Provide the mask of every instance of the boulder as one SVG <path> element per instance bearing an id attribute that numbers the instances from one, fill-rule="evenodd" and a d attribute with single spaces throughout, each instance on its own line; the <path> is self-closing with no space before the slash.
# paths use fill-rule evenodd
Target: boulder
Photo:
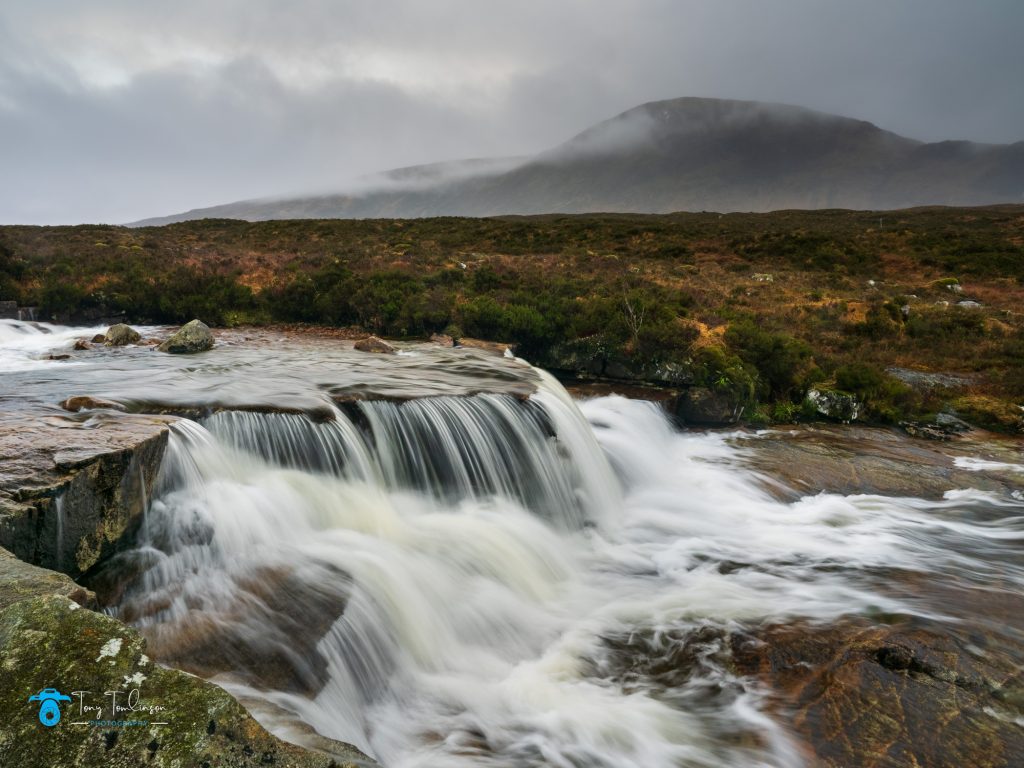
<path id="1" fill-rule="evenodd" d="M 742 415 L 743 407 L 732 393 L 715 391 L 705 387 L 691 387 L 677 400 L 676 413 L 681 423 L 714 426 L 737 424 Z"/>
<path id="2" fill-rule="evenodd" d="M 155 348 L 160 351 L 175 354 L 190 354 L 210 350 L 214 345 L 214 337 L 208 326 L 196 318 L 182 326 L 182 327 L 169 338 Z"/>
<path id="3" fill-rule="evenodd" d="M 84 351 L 92 349 L 92 345 L 90 342 L 83 339 L 77 339 L 73 347 L 74 351 Z"/>
<path id="4" fill-rule="evenodd" d="M 398 350 L 391 344 L 376 336 L 371 335 L 355 342 L 354 347 L 357 350 L 370 353 L 393 354 Z"/>
<path id="5" fill-rule="evenodd" d="M 860 414 L 862 406 L 855 396 L 836 390 L 820 388 L 815 388 L 808 391 L 806 399 L 818 414 L 845 423 L 857 420 Z"/>
<path id="6" fill-rule="evenodd" d="M 103 344 L 106 340 L 106 336 L 103 334 L 97 334 L 90 340 L 94 344 Z"/>
<path id="7" fill-rule="evenodd" d="M 4 671 L 4 685 L 0 687 L 0 764 L 7 766 L 65 766 L 69 768 L 99 768 L 103 766 L 216 766 L 240 768 L 274 765 L 313 768 L 376 765 L 354 748 L 328 739 L 321 743 L 326 752 L 314 752 L 277 739 L 260 726 L 232 696 L 219 687 L 184 672 L 162 667 L 146 655 L 146 642 L 137 631 L 108 616 L 96 613 L 61 595 L 49 595 L 17 601 L 0 611 L 0 666 Z M 51 688 L 57 696 L 58 720 L 51 725 L 40 722 L 41 705 L 29 698 Z"/>
<path id="8" fill-rule="evenodd" d="M 108 346 L 124 346 L 137 343 L 141 339 L 141 335 L 127 324 L 119 323 L 110 327 L 107 331 L 104 338 L 104 343 Z"/>

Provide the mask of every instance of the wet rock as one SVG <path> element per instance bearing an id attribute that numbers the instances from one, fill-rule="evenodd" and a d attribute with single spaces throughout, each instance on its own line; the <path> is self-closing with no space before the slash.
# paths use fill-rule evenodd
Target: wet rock
<path id="1" fill-rule="evenodd" d="M 151 493 L 167 441 L 170 419 L 162 417 L 95 412 L 86 425 L 71 419 L 41 419 L 30 414 L 15 416 L 0 414 L 0 545 L 27 562 L 59 570 L 75 577 L 93 567 L 97 562 L 122 548 L 140 520 Z"/>
<path id="2" fill-rule="evenodd" d="M 941 499 L 950 490 L 968 487 L 1008 495 L 1019 486 L 1020 475 L 1012 472 L 973 472 L 957 466 L 953 456 L 958 455 L 1014 464 L 1020 462 L 1018 444 L 1013 440 L 995 441 L 983 433 L 970 432 L 960 436 L 953 444 L 911 439 L 897 430 L 862 427 L 853 428 L 836 425 L 796 426 L 788 431 L 763 433 L 755 440 L 745 439 L 741 444 L 750 457 L 750 465 L 766 478 L 773 478 L 767 489 L 783 500 L 792 501 L 822 492 L 842 494 L 878 494 L 887 496 Z"/>
<path id="3" fill-rule="evenodd" d="M 455 344 L 453 337 L 445 334 L 432 334 L 430 337 L 430 341 L 435 344 L 445 347 L 453 347 Z"/>
<path id="4" fill-rule="evenodd" d="M 507 343 L 482 340 L 470 338 L 460 338 L 458 342 L 457 346 L 481 350 L 496 355 L 504 355 L 507 351 L 515 349 L 515 345 Z"/>
<path id="5" fill-rule="evenodd" d="M 92 345 L 90 342 L 83 339 L 78 339 L 75 343 L 73 349 L 76 351 L 86 351 L 92 349 Z"/>
<path id="6" fill-rule="evenodd" d="M 758 678 L 773 691 L 778 716 L 787 720 L 813 753 L 813 764 L 832 768 L 877 768 L 881 766 L 971 766 L 975 768 L 1006 768 L 1024 764 L 1024 731 L 1014 721 L 1024 715 L 1020 695 L 1024 693 L 1015 661 L 994 642 L 986 654 L 972 654 L 965 649 L 984 639 L 966 640 L 941 627 L 865 626 L 850 622 L 829 627 L 775 626 L 732 639 L 733 659 L 738 671 Z"/>
<path id="7" fill-rule="evenodd" d="M 939 413 L 934 422 L 902 421 L 898 424 L 907 434 L 917 438 L 944 441 L 950 440 L 973 429 L 971 425 L 951 414 L 945 413 Z"/>
<path id="8" fill-rule="evenodd" d="M 676 410 L 677 415 L 684 424 L 711 425 L 726 425 L 738 423 L 743 411 L 743 407 L 732 393 L 715 391 L 704 387 L 694 387 L 687 390 L 679 399 Z"/>
<path id="9" fill-rule="evenodd" d="M 856 420 L 860 416 L 861 404 L 853 395 L 836 390 L 816 388 L 808 391 L 806 399 L 819 415 L 846 423 Z"/>
<path id="10" fill-rule="evenodd" d="M 208 326 L 196 318 L 183 326 L 169 338 L 156 347 L 158 351 L 174 354 L 193 354 L 211 349 L 214 345 L 214 337 Z"/>
<path id="11" fill-rule="evenodd" d="M 141 335 L 127 324 L 119 323 L 110 327 L 107 331 L 104 338 L 104 343 L 108 346 L 124 346 L 137 343 L 141 339 Z"/>
<path id="12" fill-rule="evenodd" d="M 90 340 L 94 344 L 103 344 L 106 340 L 106 336 L 103 334 L 97 334 Z"/>
<path id="13" fill-rule="evenodd" d="M 376 336 L 371 336 L 355 341 L 354 348 L 357 350 L 370 353 L 393 354 L 397 352 L 396 348 L 391 344 Z"/>
<path id="14" fill-rule="evenodd" d="M 47 356 L 47 359 L 51 360 L 60 361 L 71 359 L 69 354 L 52 354 Z"/>
<path id="15" fill-rule="evenodd" d="M 53 595 L 18 601 L 0 611 L 0 666 L 4 671 L 4 684 L 0 689 L 0 764 L 14 766 L 67 766 L 71 768 L 99 768 L 103 766 L 217 766 L 236 768 L 277 765 L 299 768 L 327 768 L 331 766 L 376 765 L 354 748 L 332 741 L 331 755 L 315 752 L 281 741 L 268 733 L 223 689 L 180 671 L 163 668 L 147 657 L 145 640 L 133 629 L 107 616 L 84 609 L 64 596 Z M 61 693 L 84 692 L 59 705 L 62 719 L 51 727 L 42 726 L 29 697 L 44 688 L 55 688 Z M 135 709 L 111 714 L 111 698 L 103 692 L 118 691 L 117 705 L 127 707 L 131 690 L 138 690 Z M 143 725 L 95 727 L 87 724 L 92 720 L 134 721 Z M 79 711 L 80 704 L 103 708 L 101 712 Z"/>
<path id="16" fill-rule="evenodd" d="M 73 396 L 61 402 L 61 407 L 67 411 L 76 412 L 83 410 L 106 409 L 110 409 L 124 411 L 126 407 L 121 404 L 116 402 L 90 396 Z"/>

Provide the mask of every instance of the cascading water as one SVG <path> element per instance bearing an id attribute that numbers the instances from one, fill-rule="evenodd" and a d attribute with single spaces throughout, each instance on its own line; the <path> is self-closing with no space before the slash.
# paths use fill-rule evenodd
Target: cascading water
<path id="1" fill-rule="evenodd" d="M 272 730 L 295 741 L 323 747 L 317 733 L 358 745 L 388 766 L 795 766 L 803 754 L 773 716 L 758 685 L 732 671 L 732 639 L 757 635 L 764 625 L 838 625 L 852 617 L 874 624 L 894 619 L 986 633 L 1021 664 L 1022 630 L 1000 610 L 1024 592 L 1022 464 L 1011 448 L 945 462 L 960 484 L 940 497 L 774 493 L 751 462 L 808 433 L 680 433 L 653 404 L 611 396 L 575 403 L 552 378 L 517 361 L 419 344 L 389 356 L 364 355 L 334 341 L 269 332 L 221 331 L 214 352 L 195 356 L 161 355 L 144 346 L 74 350 L 75 341 L 99 331 L 0 320 L 0 408 L 17 430 L 42 420 L 85 433 L 124 416 L 114 408 L 70 414 L 56 405 L 73 394 L 95 394 L 129 410 L 168 410 L 208 416 L 177 422 L 135 548 L 110 561 L 112 611 L 141 628 L 160 660 L 212 678 L 238 696 Z M 54 535 L 70 540 L 77 529 L 74 509 L 57 505 Z M 907 461 L 907 487 L 913 487 L 917 447 L 895 437 Z M 824 451 L 843 446 L 849 430 L 822 437 Z M 283 404 L 306 413 L 271 413 Z"/>
<path id="2" fill-rule="evenodd" d="M 1000 576 L 1024 587 L 1024 570 L 1006 555 L 1024 536 L 1020 516 L 1008 516 L 1009 501 L 976 492 L 942 501 L 821 495 L 787 505 L 768 496 L 752 475 L 733 466 L 737 454 L 722 435 L 680 435 L 651 404 L 611 396 L 575 405 L 558 384 L 544 376 L 541 391 L 525 403 L 503 395 L 360 403 L 323 422 L 288 414 L 218 413 L 201 424 L 182 422 L 174 430 L 158 496 L 148 512 L 136 557 L 147 567 L 116 610 L 143 629 L 161 658 L 216 678 L 283 735 L 303 742 L 302 726 L 360 747 L 390 766 L 792 766 L 802 762 L 785 731 L 761 711 L 759 689 L 729 673 L 723 639 L 738 626 L 798 617 L 824 621 L 848 614 L 897 613 L 938 616 L 938 609 L 882 587 L 894 567 L 919 572 L 956 572 L 982 586 L 998 560 Z M 669 655 L 691 647 L 694 661 L 669 688 L 628 654 Z M 961 514 L 965 505 L 988 510 L 988 522 L 973 523 Z"/>

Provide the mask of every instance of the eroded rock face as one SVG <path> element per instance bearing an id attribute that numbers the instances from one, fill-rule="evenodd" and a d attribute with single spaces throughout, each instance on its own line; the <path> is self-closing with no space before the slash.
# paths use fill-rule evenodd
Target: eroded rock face
<path id="1" fill-rule="evenodd" d="M 183 672 L 159 666 L 146 656 L 145 640 L 134 630 L 109 617 L 85 609 L 63 595 L 50 595 L 14 602 L 0 611 L 0 666 L 5 684 L 0 687 L 0 764 L 7 766 L 67 766 L 74 768 L 117 766 L 173 767 L 206 765 L 239 768 L 273 765 L 315 768 L 376 765 L 352 747 L 328 740 L 321 740 L 326 753 L 312 752 L 270 736 L 225 690 Z M 68 696 L 73 691 L 87 692 L 60 703 L 61 720 L 48 728 L 38 720 L 38 705 L 28 698 L 48 687 Z M 137 709 L 112 716 L 110 691 L 120 692 L 116 703 L 127 707 L 131 690 L 138 690 Z M 132 726 L 89 725 L 94 721 L 122 720 L 146 723 Z M 98 712 L 79 709 L 83 705 L 104 708 Z"/>
<path id="2" fill-rule="evenodd" d="M 86 425 L 75 420 L 29 416 L 0 418 L 0 544 L 23 560 L 77 577 L 107 556 L 118 550 L 142 515 L 154 485 L 167 442 L 169 424 L 174 420 L 168 417 L 121 414 L 95 414 Z"/>
<path id="3" fill-rule="evenodd" d="M 1024 730 L 1015 722 L 1024 716 L 1024 690 L 1018 666 L 997 643 L 986 649 L 984 638 L 974 637 L 971 643 L 939 628 L 904 626 L 863 626 L 851 623 L 827 627 L 792 626 L 767 628 L 752 636 L 733 638 L 733 659 L 740 672 L 757 677 L 771 688 L 778 702 L 778 715 L 788 720 L 810 749 L 813 764 L 830 768 L 883 768 L 888 766 L 1002 768 L 1024 765 Z M 967 649 L 980 644 L 973 653 Z"/>
<path id="4" fill-rule="evenodd" d="M 104 343 L 108 346 L 124 346 L 137 343 L 141 339 L 141 335 L 137 331 L 126 324 L 122 323 L 118 323 L 110 327 L 107 331 L 104 338 Z"/>
<path id="5" fill-rule="evenodd" d="M 155 348 L 160 351 L 175 354 L 190 354 L 210 350 L 214 345 L 214 337 L 208 326 L 199 320 L 194 319 L 183 326 L 169 338 Z"/>

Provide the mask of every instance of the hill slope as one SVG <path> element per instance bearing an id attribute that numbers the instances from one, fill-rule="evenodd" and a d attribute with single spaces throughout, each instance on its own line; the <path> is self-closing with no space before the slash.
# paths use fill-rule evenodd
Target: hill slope
<path id="1" fill-rule="evenodd" d="M 986 145 L 960 141 L 922 143 L 883 130 L 870 123 L 785 105 L 710 99 L 684 98 L 642 105 L 592 127 L 558 147 L 523 161 L 488 164 L 475 161 L 477 172 L 442 173 L 443 164 L 382 175 L 380 186 L 353 193 L 289 199 L 238 202 L 140 222 L 149 225 L 201 218 L 361 218 L 592 212 L 759 211 L 799 208 L 891 209 L 925 205 L 976 205 L 1024 201 L 1024 142 L 1008 145 Z"/>

